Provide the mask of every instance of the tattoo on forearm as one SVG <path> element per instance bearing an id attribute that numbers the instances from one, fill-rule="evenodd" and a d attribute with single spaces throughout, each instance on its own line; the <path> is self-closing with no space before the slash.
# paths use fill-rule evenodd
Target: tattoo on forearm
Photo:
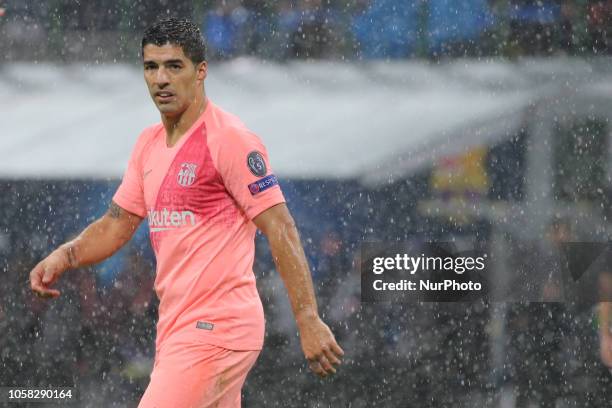
<path id="1" fill-rule="evenodd" d="M 116 203 L 112 201 L 110 205 L 108 210 L 108 214 L 113 218 L 119 218 L 121 214 L 121 207 L 119 207 Z"/>
<path id="2" fill-rule="evenodd" d="M 74 248 L 73 245 L 69 245 L 67 249 L 67 254 L 70 267 L 75 268 L 79 267 L 78 266 L 78 263 L 74 252 Z"/>

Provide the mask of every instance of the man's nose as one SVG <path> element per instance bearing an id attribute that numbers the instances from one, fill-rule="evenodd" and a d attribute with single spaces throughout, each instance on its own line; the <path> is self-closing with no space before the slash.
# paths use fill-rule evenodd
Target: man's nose
<path id="1" fill-rule="evenodd" d="M 162 67 L 160 67 L 157 71 L 155 77 L 155 81 L 158 86 L 163 86 L 168 84 L 169 82 L 169 77 L 168 77 L 166 69 Z"/>

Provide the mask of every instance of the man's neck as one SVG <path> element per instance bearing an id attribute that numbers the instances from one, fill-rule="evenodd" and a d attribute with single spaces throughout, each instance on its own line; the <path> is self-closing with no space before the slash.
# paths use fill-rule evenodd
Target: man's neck
<path id="1" fill-rule="evenodd" d="M 190 105 L 182 114 L 169 117 L 162 114 L 162 122 L 166 131 L 166 143 L 168 147 L 174 146 L 199 118 L 206 108 L 208 102 L 207 98 L 203 96 Z"/>

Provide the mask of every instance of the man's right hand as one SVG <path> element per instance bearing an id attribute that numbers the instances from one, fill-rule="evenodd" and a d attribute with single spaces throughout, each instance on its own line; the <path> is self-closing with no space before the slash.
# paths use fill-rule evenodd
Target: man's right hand
<path id="1" fill-rule="evenodd" d="M 34 267 L 30 273 L 30 280 L 31 288 L 39 297 L 48 298 L 57 298 L 60 294 L 59 290 L 50 288 L 70 266 L 69 250 L 67 246 L 62 246 L 51 253 Z"/>
<path id="2" fill-rule="evenodd" d="M 607 367 L 612 368 L 612 334 L 608 333 L 600 333 L 600 353 L 602 361 Z"/>

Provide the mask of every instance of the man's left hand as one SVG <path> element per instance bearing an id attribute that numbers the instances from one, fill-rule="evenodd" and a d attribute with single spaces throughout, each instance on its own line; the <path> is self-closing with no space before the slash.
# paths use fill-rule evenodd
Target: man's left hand
<path id="1" fill-rule="evenodd" d="M 320 377 L 324 378 L 336 372 L 335 366 L 341 364 L 341 358 L 344 354 L 344 352 L 337 343 L 329 327 L 317 316 L 313 316 L 298 322 L 303 352 L 309 364 L 309 368 Z"/>

